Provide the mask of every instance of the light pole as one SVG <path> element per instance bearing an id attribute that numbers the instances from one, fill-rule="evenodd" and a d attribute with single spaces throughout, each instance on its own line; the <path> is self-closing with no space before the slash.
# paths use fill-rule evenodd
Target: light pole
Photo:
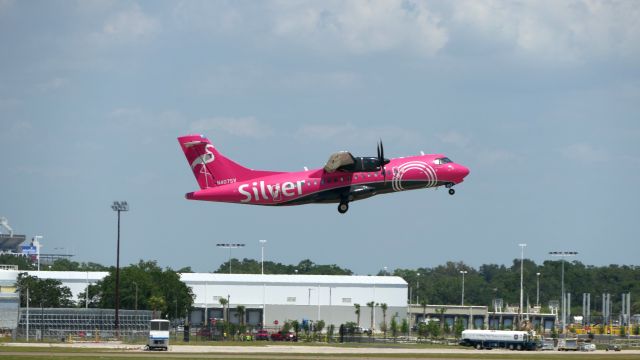
<path id="1" fill-rule="evenodd" d="M 536 307 L 539 307 L 539 293 L 540 277 L 541 273 L 539 272 L 536 273 L 537 279 L 537 284 L 536 301 Z"/>
<path id="2" fill-rule="evenodd" d="M 528 245 L 523 243 L 522 243 L 518 245 L 521 247 L 521 257 L 520 268 L 521 266 L 520 273 L 521 271 L 520 278 L 520 297 L 519 314 L 520 312 L 519 321 L 519 327 L 522 323 L 523 311 L 523 268 L 524 248 Z"/>
<path id="3" fill-rule="evenodd" d="M 216 244 L 217 247 L 228 248 L 229 250 L 229 256 L 228 260 L 229 264 L 229 274 L 231 274 L 231 249 L 236 248 L 244 247 L 246 245 L 243 243 L 220 243 Z"/>
<path id="4" fill-rule="evenodd" d="M 119 292 L 120 272 L 119 268 L 120 246 L 120 213 L 124 211 L 128 211 L 129 207 L 126 201 L 114 201 L 112 205 L 112 209 L 117 212 L 117 250 L 116 269 L 115 292 L 116 290 L 115 299 L 115 322 L 116 338 L 119 339 L 119 309 L 120 301 Z"/>
<path id="5" fill-rule="evenodd" d="M 40 249 L 41 247 L 40 240 L 44 237 L 40 235 L 37 235 L 33 237 L 33 242 L 36 247 L 37 255 L 37 271 L 40 271 Z"/>
<path id="6" fill-rule="evenodd" d="M 264 247 L 267 241 L 268 240 L 259 240 L 259 241 L 261 245 L 261 274 L 264 275 Z"/>
<path id="7" fill-rule="evenodd" d="M 416 304 L 419 304 L 419 287 L 420 279 L 419 281 L 420 273 L 417 273 L 416 288 Z"/>
<path id="8" fill-rule="evenodd" d="M 262 321 L 263 327 L 264 327 L 266 319 L 266 285 L 263 277 L 263 302 Z M 259 240 L 259 241 L 261 245 L 261 274 L 264 275 L 264 247 L 267 241 L 268 240 L 261 239 L 263 240 Z"/>
<path id="9" fill-rule="evenodd" d="M 26 291 L 27 295 L 26 296 L 26 341 L 29 342 L 29 321 L 30 323 L 29 314 L 29 305 L 30 301 L 29 294 L 29 288 L 27 285 Z"/>
<path id="10" fill-rule="evenodd" d="M 561 305 L 562 309 L 561 324 L 562 328 L 561 329 L 561 334 L 564 334 L 566 319 L 565 320 L 566 313 L 565 304 L 566 304 L 564 284 L 564 268 L 565 258 L 570 256 L 574 256 L 578 254 L 578 252 L 572 251 L 554 251 L 548 253 L 552 256 L 556 256 L 561 257 L 562 261 L 561 280 L 561 300 L 562 298 Z"/>
<path id="11" fill-rule="evenodd" d="M 461 301 L 461 305 L 464 306 L 464 278 L 466 273 L 467 275 L 468 271 L 464 270 L 461 270 L 460 272 L 462 275 L 462 292 Z"/>

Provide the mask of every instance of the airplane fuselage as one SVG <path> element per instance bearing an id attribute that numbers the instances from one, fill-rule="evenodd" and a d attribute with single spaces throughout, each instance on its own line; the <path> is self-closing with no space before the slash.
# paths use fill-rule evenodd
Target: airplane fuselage
<path id="1" fill-rule="evenodd" d="M 434 160 L 445 158 L 441 155 L 424 155 L 392 159 L 385 167 L 386 176 L 383 176 L 382 170 L 361 172 L 336 171 L 328 174 L 322 168 L 298 172 L 288 172 L 240 182 L 233 178 L 215 180 L 218 186 L 197 191 L 187 194 L 187 199 L 260 205 L 297 205 L 309 203 L 339 203 L 344 200 L 353 201 L 384 193 L 441 186 L 451 186 L 461 182 L 468 172 L 466 168 L 453 163 L 437 164 Z"/>

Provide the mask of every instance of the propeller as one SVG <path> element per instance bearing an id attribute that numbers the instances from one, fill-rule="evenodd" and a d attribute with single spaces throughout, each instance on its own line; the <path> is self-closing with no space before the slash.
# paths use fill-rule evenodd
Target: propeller
<path id="1" fill-rule="evenodd" d="M 389 162 L 389 161 L 384 158 L 384 150 L 382 141 L 381 138 L 377 147 L 378 162 L 384 179 L 385 185 L 386 183 L 386 172 L 385 167 L 384 165 Z"/>

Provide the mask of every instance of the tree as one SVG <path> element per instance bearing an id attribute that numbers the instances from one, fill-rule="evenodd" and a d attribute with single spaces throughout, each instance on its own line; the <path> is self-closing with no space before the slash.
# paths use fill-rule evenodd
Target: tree
<path id="1" fill-rule="evenodd" d="M 422 305 L 423 311 L 423 316 L 422 321 L 425 322 L 426 322 L 426 309 L 428 304 L 427 303 L 426 299 L 422 299 L 420 302 L 421 307 Z"/>
<path id="2" fill-rule="evenodd" d="M 160 296 L 151 296 L 148 300 L 149 305 L 153 311 L 153 317 L 157 319 L 157 310 L 161 310 L 159 311 L 164 312 L 166 311 L 166 302 L 164 298 Z"/>
<path id="3" fill-rule="evenodd" d="M 315 329 L 317 333 L 321 333 L 326 325 L 324 320 L 320 320 L 316 322 L 316 326 Z"/>
<path id="4" fill-rule="evenodd" d="M 403 318 L 401 324 L 401 331 L 405 336 L 409 334 L 409 324 L 406 318 Z"/>
<path id="5" fill-rule="evenodd" d="M 297 338 L 300 330 L 300 324 L 297 320 L 293 320 L 292 322 L 291 320 L 291 325 L 294 330 Z"/>
<path id="6" fill-rule="evenodd" d="M 464 326 L 463 322 L 461 318 L 457 318 L 454 325 L 454 334 L 456 338 L 460 338 L 461 335 L 463 330 L 464 330 Z"/>
<path id="7" fill-rule="evenodd" d="M 445 317 L 444 315 L 447 309 L 444 307 L 436 309 L 436 313 L 439 314 L 440 314 L 440 327 L 444 330 L 445 321 Z"/>
<path id="8" fill-rule="evenodd" d="M 243 326 L 244 324 L 244 319 L 246 310 L 245 306 L 241 305 L 237 305 L 236 308 L 236 315 L 239 319 L 240 325 Z M 284 323 L 287 324 L 289 323 Z"/>
<path id="9" fill-rule="evenodd" d="M 182 281 L 177 273 L 169 268 L 163 269 L 159 267 L 155 261 L 141 261 L 137 264 L 130 265 L 121 269 L 120 274 L 120 308 L 125 309 L 135 309 L 137 303 L 138 309 L 147 310 L 153 310 L 153 306 L 149 302 L 152 297 L 162 298 L 165 302 L 161 307 L 155 302 L 155 311 L 161 311 L 167 314 L 170 319 L 186 316 L 188 310 L 193 306 L 193 294 L 191 289 Z M 106 277 L 94 286 L 89 286 L 90 304 L 103 308 L 115 308 L 115 268 L 111 267 Z M 171 301 L 171 304 L 175 306 L 176 311 L 167 312 L 167 301 Z M 79 301 L 84 302 L 85 293 L 81 293 Z"/>
<path id="10" fill-rule="evenodd" d="M 11 265 L 17 265 L 19 270 L 25 271 L 28 270 L 36 270 L 36 266 L 34 266 L 30 258 L 25 256 L 21 256 L 6 254 L 2 254 L 4 255 L 0 255 L 0 264 Z"/>
<path id="11" fill-rule="evenodd" d="M 428 327 L 426 322 L 420 322 L 418 326 L 418 336 L 421 337 L 427 337 L 428 335 Z"/>
<path id="12" fill-rule="evenodd" d="M 335 264 L 327 265 L 321 265 L 313 263 L 310 259 L 301 260 L 297 265 L 287 265 L 270 261 L 264 261 L 264 269 L 265 273 L 274 274 L 292 274 L 297 271 L 298 274 L 331 275 L 350 275 L 354 274 L 351 270 L 342 268 Z M 233 272 L 241 274 L 256 274 L 261 273 L 262 262 L 255 260 L 246 258 L 241 261 L 235 258 L 230 260 L 232 265 Z M 229 273 L 229 260 L 219 266 L 219 268 L 213 272 L 220 273 Z"/>
<path id="13" fill-rule="evenodd" d="M 394 315 L 391 320 L 390 327 L 391 332 L 394 339 L 397 337 L 398 328 L 398 324 L 396 318 L 398 316 Z"/>
<path id="14" fill-rule="evenodd" d="M 360 319 L 361 309 L 361 305 L 356 303 L 357 304 L 354 304 L 355 309 L 355 313 L 357 317 L 357 326 L 360 327 Z"/>
<path id="15" fill-rule="evenodd" d="M 69 307 L 73 306 L 72 295 L 71 291 L 69 287 L 63 286 L 61 281 L 53 279 L 40 279 L 35 276 L 31 276 L 26 273 L 19 273 L 17 280 L 16 288 L 20 295 L 21 306 L 26 307 L 27 303 L 27 289 L 28 289 L 31 306 L 36 305 L 36 306 L 56 308 L 61 307 Z"/>
<path id="16" fill-rule="evenodd" d="M 221 297 L 219 300 L 219 302 L 223 309 L 223 321 L 227 322 L 227 315 L 226 306 L 228 305 L 228 301 L 227 298 Z"/>
<path id="17" fill-rule="evenodd" d="M 440 325 L 437 324 L 434 320 L 430 320 L 427 324 L 427 333 L 433 338 L 438 338 L 440 334 Z"/>
<path id="18" fill-rule="evenodd" d="M 384 338 L 386 338 L 387 325 L 386 324 L 386 314 L 388 307 L 389 306 L 385 303 L 378 304 L 382 310 L 383 314 L 383 320 L 381 329 L 384 333 Z"/>
<path id="19" fill-rule="evenodd" d="M 369 302 L 366 305 L 371 308 L 371 328 L 370 326 L 371 333 L 373 332 L 374 328 L 374 314 L 376 303 L 373 301 Z"/>

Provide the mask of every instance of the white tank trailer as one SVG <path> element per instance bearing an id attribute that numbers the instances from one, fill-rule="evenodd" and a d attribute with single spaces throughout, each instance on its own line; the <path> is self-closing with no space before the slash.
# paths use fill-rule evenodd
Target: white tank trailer
<path id="1" fill-rule="evenodd" d="M 521 331 L 489 330 L 463 330 L 459 345 L 470 346 L 481 349 L 506 348 L 512 350 L 536 350 L 538 347 L 538 343 L 537 338 L 533 332 Z"/>

